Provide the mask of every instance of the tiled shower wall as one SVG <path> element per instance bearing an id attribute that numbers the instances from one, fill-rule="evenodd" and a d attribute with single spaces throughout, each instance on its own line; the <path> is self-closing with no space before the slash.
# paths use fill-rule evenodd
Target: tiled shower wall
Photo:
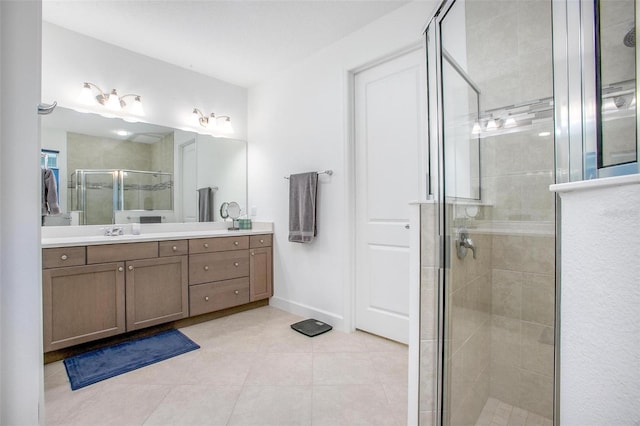
<path id="1" fill-rule="evenodd" d="M 542 235 L 493 235 L 492 261 L 491 346 L 490 396 L 552 420 L 553 414 L 554 334 L 555 296 L 555 237 Z"/>
<path id="2" fill-rule="evenodd" d="M 420 426 L 430 426 L 435 424 L 436 396 L 436 382 L 438 335 L 437 328 L 438 303 L 437 299 L 438 277 L 438 258 L 437 203 L 421 204 L 421 275 L 420 286 L 421 290 L 420 311 L 420 377 L 419 394 Z"/>

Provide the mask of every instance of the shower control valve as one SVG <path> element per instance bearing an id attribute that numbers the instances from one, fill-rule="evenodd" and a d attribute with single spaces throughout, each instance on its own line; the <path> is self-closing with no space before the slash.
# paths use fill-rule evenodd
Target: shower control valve
<path id="1" fill-rule="evenodd" d="M 455 241 L 456 251 L 457 257 L 460 259 L 464 259 L 467 254 L 467 250 L 470 249 L 473 254 L 473 258 L 476 259 L 476 248 L 473 241 L 469 236 L 468 230 L 461 230 L 458 235 L 458 237 Z"/>

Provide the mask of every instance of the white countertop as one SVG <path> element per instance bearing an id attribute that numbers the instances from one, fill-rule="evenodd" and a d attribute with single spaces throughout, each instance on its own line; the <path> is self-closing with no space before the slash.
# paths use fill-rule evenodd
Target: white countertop
<path id="1" fill-rule="evenodd" d="M 252 229 L 231 231 L 225 228 L 231 224 L 227 222 L 213 222 L 211 223 L 178 223 L 156 224 L 140 224 L 141 232 L 138 236 L 131 233 L 131 224 L 115 225 L 69 226 L 43 227 L 41 240 L 42 248 L 48 248 L 84 245 L 96 245 L 137 242 L 215 237 L 241 236 L 273 233 L 273 222 L 252 222 Z M 125 235 L 113 236 L 104 236 L 104 229 L 109 226 L 123 226 Z"/>

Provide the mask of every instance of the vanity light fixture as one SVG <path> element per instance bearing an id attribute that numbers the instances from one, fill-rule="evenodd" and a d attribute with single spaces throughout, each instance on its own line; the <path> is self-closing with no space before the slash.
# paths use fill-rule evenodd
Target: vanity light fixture
<path id="1" fill-rule="evenodd" d="M 229 134 L 233 132 L 233 128 L 231 124 L 231 120 L 229 116 L 218 116 L 213 113 L 207 116 L 202 113 L 202 111 L 197 108 L 193 108 L 193 116 L 200 126 L 209 129 L 214 130 L 220 127 L 221 132 Z M 221 126 L 218 125 L 218 119 L 225 119 Z"/>
<path id="2" fill-rule="evenodd" d="M 478 121 L 475 121 L 473 125 L 471 133 L 474 135 L 477 135 L 481 133 L 481 129 L 480 124 Z"/>
<path id="3" fill-rule="evenodd" d="M 102 105 L 112 111 L 122 111 L 129 105 L 128 110 L 132 115 L 143 116 L 145 115 L 141 100 L 141 96 L 136 94 L 128 94 L 119 96 L 116 89 L 114 89 L 108 94 L 103 91 L 103 90 L 93 83 L 85 82 L 79 97 L 79 101 L 85 105 L 95 105 L 97 103 Z M 124 99 L 128 97 L 134 97 L 133 101 L 129 104 Z M 95 89 L 99 92 L 95 97 L 92 90 Z"/>

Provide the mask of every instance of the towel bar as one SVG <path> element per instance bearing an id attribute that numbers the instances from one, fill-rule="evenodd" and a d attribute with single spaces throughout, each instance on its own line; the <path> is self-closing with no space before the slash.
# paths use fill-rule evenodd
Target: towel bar
<path id="1" fill-rule="evenodd" d="M 317 172 L 317 174 L 326 174 L 330 176 L 333 174 L 333 171 L 329 169 L 327 170 Z M 289 179 L 289 176 L 286 176 L 283 178 L 288 179 Z"/>

